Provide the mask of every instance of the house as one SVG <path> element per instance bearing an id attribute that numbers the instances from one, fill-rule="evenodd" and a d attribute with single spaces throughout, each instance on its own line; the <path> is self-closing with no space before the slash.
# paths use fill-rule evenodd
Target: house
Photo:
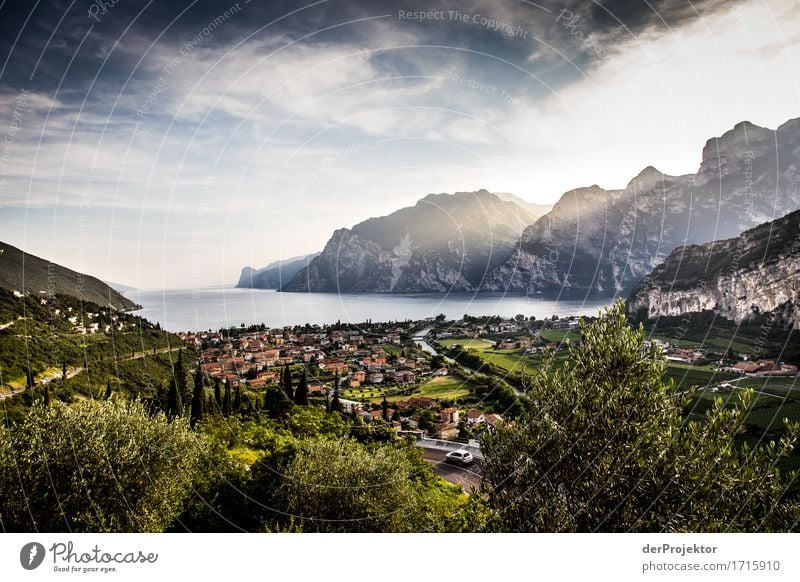
<path id="1" fill-rule="evenodd" d="M 442 423 L 458 424 L 459 420 L 459 411 L 453 407 L 448 407 L 450 408 L 445 408 L 440 411 L 440 418 Z"/>
<path id="2" fill-rule="evenodd" d="M 360 413 L 363 409 L 363 404 L 360 402 L 349 400 L 343 399 L 339 400 L 343 412 L 349 414 L 356 414 Z"/>
<path id="3" fill-rule="evenodd" d="M 749 362 L 737 362 L 730 370 L 733 372 L 744 374 L 752 374 L 756 372 L 760 367 L 758 364 Z"/>
<path id="4" fill-rule="evenodd" d="M 437 439 L 447 440 L 457 438 L 459 434 L 459 431 L 457 425 L 450 423 L 440 423 L 436 425 L 436 429 L 435 433 Z"/>
<path id="5" fill-rule="evenodd" d="M 483 412 L 476 410 L 470 410 L 467 414 L 467 424 L 470 425 L 481 424 L 486 422 L 485 416 Z"/>
<path id="6" fill-rule="evenodd" d="M 433 408 L 436 404 L 436 400 L 432 398 L 428 397 L 414 397 L 409 399 L 409 404 L 416 406 L 420 408 L 427 409 Z"/>
<path id="7" fill-rule="evenodd" d="M 485 416 L 485 421 L 488 426 L 495 428 L 504 421 L 503 420 L 502 416 L 498 414 L 489 414 Z"/>

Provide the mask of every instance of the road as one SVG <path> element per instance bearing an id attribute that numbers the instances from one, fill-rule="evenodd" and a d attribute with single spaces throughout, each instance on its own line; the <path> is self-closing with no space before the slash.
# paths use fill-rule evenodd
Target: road
<path id="1" fill-rule="evenodd" d="M 423 449 L 424 459 L 435 466 L 435 473 L 451 483 L 462 486 L 465 492 L 470 493 L 472 489 L 478 489 L 481 477 L 481 465 L 479 460 L 475 460 L 472 464 L 463 467 L 445 462 L 446 451 L 430 449 Z"/>

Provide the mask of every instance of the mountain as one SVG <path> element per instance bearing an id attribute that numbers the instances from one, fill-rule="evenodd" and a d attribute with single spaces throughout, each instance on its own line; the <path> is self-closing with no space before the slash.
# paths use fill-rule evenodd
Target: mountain
<path id="1" fill-rule="evenodd" d="M 646 167 L 621 190 L 606 190 L 596 185 L 572 190 L 564 194 L 551 211 L 525 230 L 513 255 L 489 274 L 482 290 L 536 293 L 570 292 L 619 294 L 628 292 L 678 246 L 738 236 L 742 231 L 800 208 L 800 119 L 794 119 L 773 130 L 742 122 L 720 137 L 708 140 L 702 152 L 702 161 L 697 173 L 680 176 L 665 175 L 653 167 Z"/>
<path id="2" fill-rule="evenodd" d="M 281 291 L 414 293 L 425 292 L 470 291 L 479 289 L 487 271 L 510 257 L 521 232 L 536 219 L 530 212 L 485 190 L 474 192 L 461 192 L 453 194 L 431 194 L 418 201 L 415 206 L 404 208 L 384 217 L 369 219 L 350 228 L 336 230 L 320 255 L 283 287 Z"/>
<path id="3" fill-rule="evenodd" d="M 321 253 L 314 253 L 312 254 L 276 261 L 269 264 L 264 268 L 256 270 L 248 266 L 243 268 L 238 282 L 236 288 L 280 289 L 284 284 L 289 282 L 296 275 L 298 271 L 307 266 L 311 261 Z"/>
<path id="4" fill-rule="evenodd" d="M 63 294 L 103 306 L 110 306 L 118 310 L 132 310 L 140 307 L 107 284 L 94 277 L 77 272 L 27 253 L 11 245 L 0 242 L 0 287 L 10 290 L 38 294 Z"/>
<path id="5" fill-rule="evenodd" d="M 537 219 L 551 211 L 554 205 L 550 204 L 540 204 L 528 202 L 511 193 L 495 193 L 496 196 L 502 200 L 512 202 L 529 212 L 533 217 Z"/>
<path id="6" fill-rule="evenodd" d="M 737 237 L 704 244 L 683 246 L 676 249 L 635 288 L 628 301 L 628 309 L 632 314 L 645 309 L 649 318 L 664 316 L 677 316 L 711 310 L 737 323 L 769 313 L 776 322 L 797 327 L 800 322 L 800 212 L 795 211 L 781 218 L 746 231 Z"/>

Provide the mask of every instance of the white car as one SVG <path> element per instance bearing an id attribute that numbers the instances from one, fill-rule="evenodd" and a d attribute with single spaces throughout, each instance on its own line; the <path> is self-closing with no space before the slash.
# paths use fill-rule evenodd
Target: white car
<path id="1" fill-rule="evenodd" d="M 466 465 L 472 463 L 474 459 L 473 455 L 468 451 L 464 449 L 460 449 L 458 450 L 452 451 L 446 454 L 446 461 L 449 462 L 461 465 Z"/>

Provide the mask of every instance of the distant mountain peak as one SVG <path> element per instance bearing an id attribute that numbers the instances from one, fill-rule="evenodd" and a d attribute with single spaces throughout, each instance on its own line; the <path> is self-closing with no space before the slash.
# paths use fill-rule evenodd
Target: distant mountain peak
<path id="1" fill-rule="evenodd" d="M 287 291 L 412 293 L 421 292 L 471 291 L 479 288 L 486 271 L 507 259 L 524 228 L 534 222 L 541 213 L 526 209 L 526 203 L 506 200 L 484 189 L 471 192 L 428 194 L 414 204 L 385 216 L 367 219 L 348 229 L 338 229 L 333 233 L 321 255 L 313 260 L 281 289 Z"/>
<path id="2" fill-rule="evenodd" d="M 568 291 L 610 293 L 628 291 L 655 267 L 676 247 L 691 243 L 707 243 L 714 239 L 736 237 L 744 231 L 774 217 L 800 208 L 800 120 L 791 120 L 773 130 L 742 121 L 721 136 L 707 141 L 703 150 L 703 161 L 697 173 L 678 176 L 668 176 L 651 166 L 646 167 L 622 190 L 604 190 L 596 186 L 573 189 L 563 194 L 552 210 L 526 229 L 513 256 L 487 276 L 484 290 L 553 293 Z"/>
<path id="3" fill-rule="evenodd" d="M 640 190 L 647 190 L 652 188 L 659 183 L 664 181 L 668 176 L 654 167 L 650 165 L 639 172 L 639 174 L 630 181 L 626 189 L 631 190 L 637 188 Z"/>

